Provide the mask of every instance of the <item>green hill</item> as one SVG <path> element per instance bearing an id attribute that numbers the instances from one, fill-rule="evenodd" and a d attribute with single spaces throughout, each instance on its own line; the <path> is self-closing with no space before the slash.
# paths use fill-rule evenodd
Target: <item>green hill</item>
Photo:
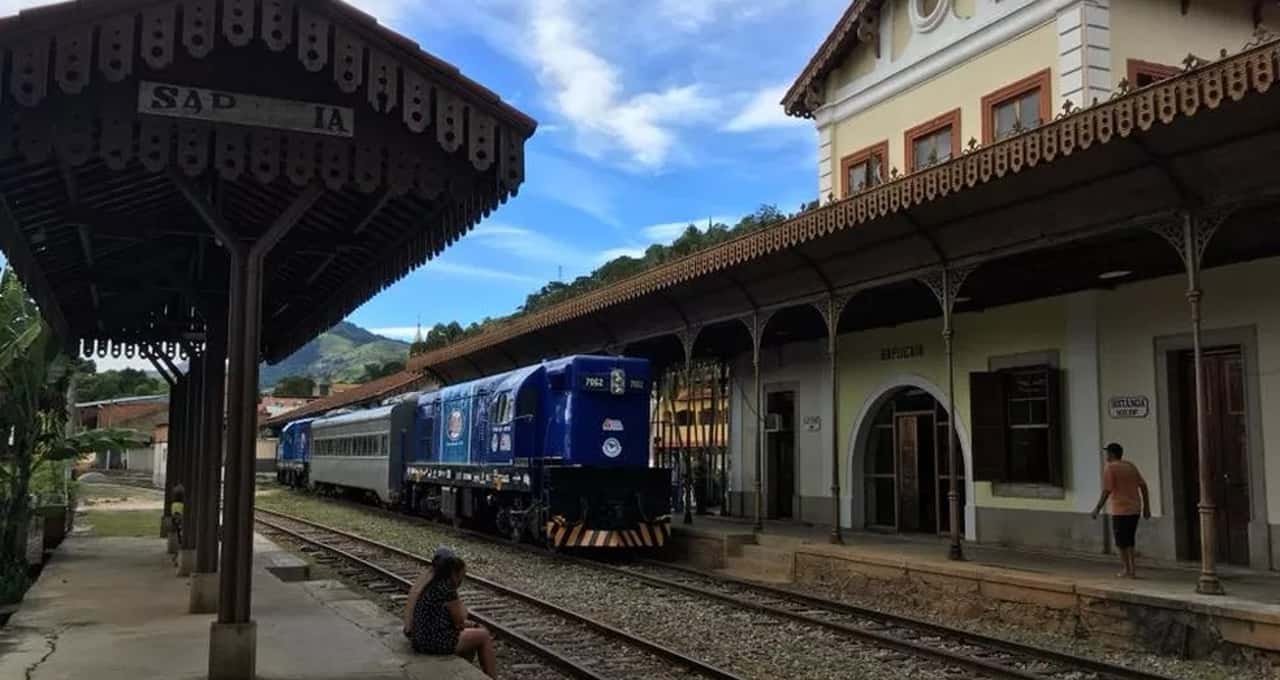
<path id="1" fill-rule="evenodd" d="M 356 382 L 363 376 L 366 364 L 407 360 L 409 347 L 407 343 L 378 336 L 358 326 L 344 321 L 309 342 L 288 358 L 275 365 L 262 364 L 260 372 L 259 383 L 262 389 L 273 387 L 281 378 L 288 376 L 307 376 L 317 381 L 342 382 Z"/>

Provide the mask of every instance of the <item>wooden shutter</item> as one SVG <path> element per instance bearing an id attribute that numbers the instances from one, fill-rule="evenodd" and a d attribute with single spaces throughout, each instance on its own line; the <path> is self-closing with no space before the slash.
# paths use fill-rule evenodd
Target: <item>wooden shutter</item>
<path id="1" fill-rule="evenodd" d="M 1046 366 L 1047 411 L 1048 427 L 1048 455 L 1049 483 L 1055 486 L 1062 487 L 1064 483 L 1064 458 L 1062 442 L 1062 426 L 1061 370 Z"/>
<path id="2" fill-rule="evenodd" d="M 973 479 L 985 481 L 1006 481 L 1008 474 L 1008 449 L 1004 376 L 998 373 L 970 372 L 970 405 L 973 433 Z"/>

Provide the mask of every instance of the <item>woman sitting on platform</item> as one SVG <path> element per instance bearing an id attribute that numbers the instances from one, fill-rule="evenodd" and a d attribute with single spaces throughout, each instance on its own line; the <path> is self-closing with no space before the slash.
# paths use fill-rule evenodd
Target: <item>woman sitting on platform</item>
<path id="1" fill-rule="evenodd" d="M 416 653 L 434 655 L 455 654 L 469 660 L 478 653 L 482 670 L 490 677 L 496 677 L 496 654 L 493 639 L 487 628 L 467 622 L 467 610 L 460 600 L 457 590 L 465 576 L 466 564 L 452 550 L 442 547 L 433 556 L 430 571 L 423 574 L 413 586 L 406 602 L 404 634 L 409 638 Z"/>

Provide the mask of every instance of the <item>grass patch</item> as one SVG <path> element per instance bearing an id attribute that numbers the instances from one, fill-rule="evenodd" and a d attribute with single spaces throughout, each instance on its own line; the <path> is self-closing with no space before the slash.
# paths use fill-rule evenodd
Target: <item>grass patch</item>
<path id="1" fill-rule="evenodd" d="M 82 519 L 93 528 L 87 534 L 98 537 L 153 537 L 158 535 L 160 525 L 161 509 L 149 510 L 87 511 Z"/>

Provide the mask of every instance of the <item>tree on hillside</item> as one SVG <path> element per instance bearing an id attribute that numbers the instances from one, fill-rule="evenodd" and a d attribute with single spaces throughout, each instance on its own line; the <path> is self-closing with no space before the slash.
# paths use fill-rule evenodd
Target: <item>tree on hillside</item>
<path id="1" fill-rule="evenodd" d="M 161 380 L 143 371 L 129 368 L 99 372 L 95 372 L 93 362 L 86 362 L 87 366 L 80 364 L 84 374 L 77 381 L 77 401 L 81 403 L 131 397 L 164 394 L 169 386 Z"/>
<path id="2" fill-rule="evenodd" d="M 279 381 L 272 392 L 272 396 L 285 398 L 292 397 L 309 397 L 313 396 L 316 384 L 314 379 L 306 376 L 286 376 Z"/>
<path id="3" fill-rule="evenodd" d="M 359 382 L 368 382 L 396 374 L 404 370 L 405 366 L 405 362 L 400 360 L 394 360 L 383 363 L 372 362 L 364 364 L 364 373 Z"/>
<path id="4" fill-rule="evenodd" d="M 786 220 L 790 217 L 775 206 L 765 204 L 732 226 L 719 223 L 709 224 L 705 230 L 692 223 L 671 245 L 654 244 L 648 247 L 642 257 L 621 256 L 603 264 L 589 274 L 578 277 L 571 282 L 551 281 L 527 296 L 517 314 L 526 314 L 538 311 L 598 288 L 604 287 L 663 264 Z M 411 356 L 438 349 L 481 332 L 489 325 L 505 319 L 487 319 L 464 328 L 456 322 L 435 325 L 421 342 L 415 342 L 410 349 Z M 802 205 L 797 215 L 819 207 L 817 200 Z"/>
<path id="5" fill-rule="evenodd" d="M 410 356 L 415 356 L 421 353 L 438 349 L 462 339 L 476 335 L 483 331 L 487 326 L 500 320 L 487 317 L 479 322 L 474 322 L 465 328 L 455 321 L 448 324 L 438 323 L 429 330 L 421 342 L 414 342 L 410 348 Z"/>

